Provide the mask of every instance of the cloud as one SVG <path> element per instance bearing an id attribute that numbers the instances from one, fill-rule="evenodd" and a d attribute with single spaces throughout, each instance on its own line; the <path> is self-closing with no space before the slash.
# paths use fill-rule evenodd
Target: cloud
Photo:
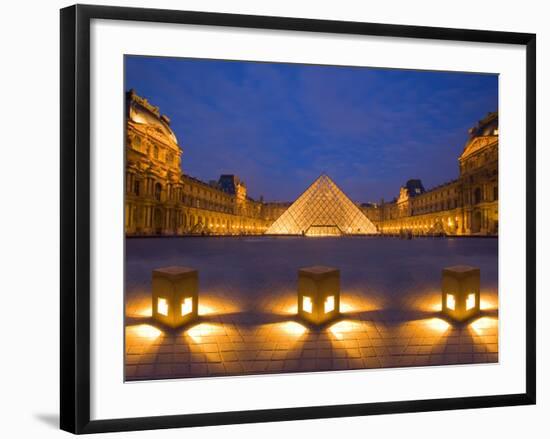
<path id="1" fill-rule="evenodd" d="M 279 64 L 162 58 L 129 57 L 126 61 L 126 85 L 147 97 L 172 119 L 172 125 L 184 150 L 182 165 L 184 171 L 206 181 L 217 178 L 222 173 L 235 173 L 245 180 L 252 196 L 262 195 L 269 200 L 293 200 L 322 172 L 327 172 L 355 201 L 390 199 L 398 193 L 399 186 L 409 178 L 421 178 L 428 187 L 456 177 L 457 171 L 456 161 L 466 138 L 466 130 L 489 111 L 497 110 L 498 103 L 498 83 L 496 75 L 487 75 Z"/>

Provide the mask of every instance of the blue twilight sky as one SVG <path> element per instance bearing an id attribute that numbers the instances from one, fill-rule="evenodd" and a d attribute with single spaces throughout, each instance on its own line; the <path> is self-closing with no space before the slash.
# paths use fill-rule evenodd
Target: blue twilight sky
<path id="1" fill-rule="evenodd" d="M 400 186 L 411 178 L 421 178 L 426 189 L 457 177 L 459 157 L 467 137 L 467 131 L 489 112 L 498 110 L 498 75 L 265 63 L 126 56 L 126 89 L 133 88 L 171 118 L 171 125 L 183 149 L 182 168 L 184 172 L 205 181 L 216 179 L 223 173 L 237 174 L 246 182 L 250 196 L 257 198 L 263 194 L 265 201 L 294 201 L 320 173 L 327 173 L 355 202 L 390 200 L 398 194 Z"/>

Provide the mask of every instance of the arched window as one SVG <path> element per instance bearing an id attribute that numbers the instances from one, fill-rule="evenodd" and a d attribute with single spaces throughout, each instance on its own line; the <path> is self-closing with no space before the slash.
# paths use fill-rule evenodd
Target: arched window
<path id="1" fill-rule="evenodd" d="M 481 190 L 479 187 L 475 189 L 474 198 L 474 204 L 477 204 L 481 202 Z"/>
<path id="2" fill-rule="evenodd" d="M 155 199 L 158 201 L 162 200 L 161 199 L 162 187 L 160 183 L 156 183 L 155 186 Z"/>
<path id="3" fill-rule="evenodd" d="M 132 144 L 134 148 L 135 149 L 139 151 L 141 148 L 141 138 L 138 136 L 134 136 L 132 140 Z"/>

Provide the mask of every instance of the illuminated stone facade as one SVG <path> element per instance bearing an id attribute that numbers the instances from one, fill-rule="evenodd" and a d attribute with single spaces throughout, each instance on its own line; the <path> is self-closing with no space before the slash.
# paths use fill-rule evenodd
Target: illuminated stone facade
<path id="1" fill-rule="evenodd" d="M 217 182 L 206 183 L 181 172 L 181 158 L 183 151 L 174 133 L 170 127 L 170 120 L 146 100 L 131 90 L 126 95 L 126 112 L 127 127 L 126 150 L 126 165 L 125 229 L 127 235 L 182 235 L 187 234 L 210 235 L 221 234 L 225 235 L 260 234 L 264 232 L 272 221 L 262 219 L 262 203 L 247 197 L 246 185 L 234 175 L 222 175 Z"/>
<path id="2" fill-rule="evenodd" d="M 293 203 L 289 202 L 265 202 L 248 198 L 246 185 L 236 175 L 221 175 L 217 181 L 205 183 L 182 172 L 181 164 L 182 148 L 170 126 L 170 119 L 131 89 L 126 95 L 127 108 L 125 227 L 127 236 L 156 235 L 231 235 L 264 234 Z M 498 235 L 498 113 L 491 113 L 470 130 L 469 138 L 459 159 L 459 178 L 426 191 L 420 180 L 409 180 L 400 190 L 399 195 L 394 201 L 377 205 L 362 205 L 361 210 L 377 229 L 360 232 L 370 233 L 420 235 Z"/>
<path id="3" fill-rule="evenodd" d="M 498 113 L 489 113 L 484 119 L 478 122 L 477 126 L 469 130 L 469 137 L 462 153 L 458 159 L 459 167 L 459 178 L 426 191 L 420 180 L 409 180 L 400 190 L 399 196 L 392 202 L 375 205 L 363 205 L 363 210 L 382 234 L 432 235 L 479 235 L 498 236 Z"/>

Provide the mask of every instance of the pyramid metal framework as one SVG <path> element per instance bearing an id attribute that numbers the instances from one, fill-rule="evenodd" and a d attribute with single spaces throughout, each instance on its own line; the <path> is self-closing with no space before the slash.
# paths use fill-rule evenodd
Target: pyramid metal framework
<path id="1" fill-rule="evenodd" d="M 355 234 L 378 234 L 377 229 L 373 224 L 361 211 L 328 176 L 323 174 L 309 186 L 305 192 L 267 229 L 266 234 L 302 235 L 311 236 L 323 236 Z"/>

